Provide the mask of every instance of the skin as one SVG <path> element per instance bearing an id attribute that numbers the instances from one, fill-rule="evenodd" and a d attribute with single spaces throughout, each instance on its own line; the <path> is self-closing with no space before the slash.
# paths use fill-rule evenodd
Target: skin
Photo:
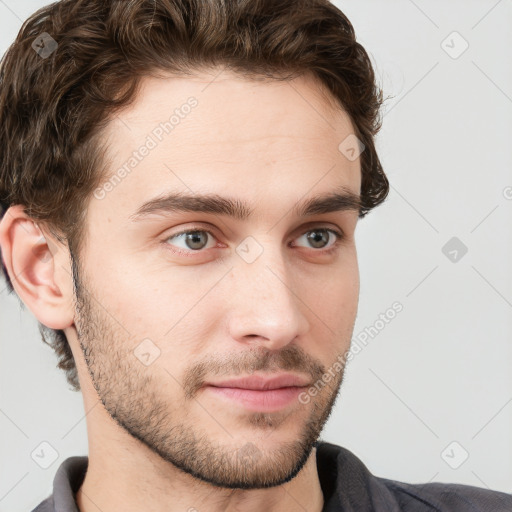
<path id="1" fill-rule="evenodd" d="M 87 236 L 80 258 L 78 296 L 74 296 L 70 252 L 42 226 L 29 219 L 20 205 L 11 207 L 0 224 L 0 242 L 4 260 L 18 295 L 41 323 L 65 332 L 76 362 L 84 401 L 89 445 L 89 469 L 75 500 L 82 512 L 142 511 L 321 511 L 324 501 L 317 472 L 315 443 L 333 407 L 344 375 L 342 370 L 306 404 L 296 401 L 275 412 L 251 412 L 237 402 L 225 400 L 200 387 L 203 383 L 248 374 L 268 375 L 287 370 L 316 382 L 349 347 L 358 306 L 359 278 L 355 240 L 357 211 L 340 211 L 300 218 L 291 211 L 299 201 L 330 192 L 341 185 L 359 196 L 361 184 L 360 160 L 349 161 L 337 147 L 354 129 L 347 114 L 330 102 L 318 81 L 306 75 L 288 82 L 248 80 L 234 74 L 202 71 L 193 77 L 145 78 L 137 100 L 108 124 L 105 134 L 110 144 L 111 169 L 118 169 L 154 128 L 192 95 L 199 103 L 134 170 L 101 199 L 91 198 L 86 216 Z M 215 193 L 247 202 L 254 211 L 250 219 L 238 220 L 219 214 L 188 212 L 153 214 L 138 223 L 129 218 L 140 204 L 165 191 Z M 169 238 L 180 231 L 191 228 L 212 230 L 213 235 L 203 234 L 203 249 L 193 251 L 183 237 Z M 324 246 L 336 248 L 329 255 L 323 246 L 313 246 L 306 236 L 317 228 L 341 229 L 345 236 L 340 242 L 324 231 Z M 259 243 L 263 252 L 249 265 L 235 250 L 249 235 Z M 134 354 L 143 339 L 150 339 L 150 350 L 160 353 L 147 367 Z M 173 253 L 172 248 L 191 253 L 190 257 Z"/>

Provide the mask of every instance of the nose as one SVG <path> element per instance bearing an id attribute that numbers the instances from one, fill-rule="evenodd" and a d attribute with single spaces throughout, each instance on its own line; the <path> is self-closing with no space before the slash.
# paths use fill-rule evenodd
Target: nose
<path id="1" fill-rule="evenodd" d="M 257 260 L 251 263 L 240 261 L 235 265 L 227 282 L 229 288 L 228 325 L 230 336 L 241 343 L 262 346 L 272 350 L 277 350 L 305 333 L 311 328 L 306 314 L 309 310 L 307 304 L 311 297 L 302 297 L 304 287 L 286 266 L 281 253 L 277 250 L 277 254 L 270 254 L 270 250 L 265 250 Z"/>

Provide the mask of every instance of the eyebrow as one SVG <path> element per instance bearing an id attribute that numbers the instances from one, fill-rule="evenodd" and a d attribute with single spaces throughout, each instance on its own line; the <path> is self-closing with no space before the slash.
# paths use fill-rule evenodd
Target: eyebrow
<path id="1" fill-rule="evenodd" d="M 247 203 L 233 198 L 221 196 L 217 194 L 187 194 L 178 192 L 155 197 L 141 205 L 129 218 L 133 221 L 139 221 L 151 214 L 161 214 L 177 212 L 197 212 L 229 216 L 238 220 L 248 220 L 254 210 L 249 207 Z M 300 201 L 292 209 L 294 214 L 298 217 L 303 217 L 341 211 L 356 211 L 360 213 L 362 205 L 360 196 L 344 187 L 340 187 L 332 192 Z"/>

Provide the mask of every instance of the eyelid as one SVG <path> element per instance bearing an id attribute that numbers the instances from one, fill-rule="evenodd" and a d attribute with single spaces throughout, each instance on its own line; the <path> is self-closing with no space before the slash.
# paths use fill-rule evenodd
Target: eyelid
<path id="1" fill-rule="evenodd" d="M 298 236 L 302 236 L 305 234 L 316 230 L 321 231 L 325 231 L 333 233 L 335 236 L 339 237 L 343 237 L 344 235 L 342 231 L 342 230 L 325 226 L 317 226 L 313 227 L 309 227 L 308 229 L 302 231 Z"/>
<path id="2" fill-rule="evenodd" d="M 210 234 L 214 239 L 218 239 L 210 228 L 206 228 L 199 226 L 194 227 L 186 228 L 182 230 L 165 237 L 163 241 L 164 245 L 168 246 L 172 252 L 179 255 L 190 256 L 194 256 L 198 254 L 204 253 L 207 249 L 203 249 L 196 251 L 190 250 L 185 250 L 181 248 L 177 248 L 171 245 L 166 243 L 169 239 L 177 237 L 181 235 L 190 233 L 199 232 L 204 232 Z"/>
<path id="3" fill-rule="evenodd" d="M 294 238 L 294 239 L 316 229 L 323 230 L 333 233 L 336 238 L 335 242 L 327 249 L 317 249 L 311 248 L 312 251 L 321 254 L 328 254 L 336 249 L 339 244 L 345 237 L 344 231 L 337 226 L 334 228 L 320 221 L 316 223 L 312 223 L 302 227 L 301 231 Z M 196 232 L 203 232 L 207 233 L 217 240 L 217 237 L 211 228 L 198 225 L 193 225 L 193 226 L 185 228 L 175 233 L 170 234 L 163 239 L 164 245 L 171 247 L 173 246 L 170 244 L 165 243 L 170 239 L 184 234 Z M 184 250 L 180 248 L 171 248 L 170 250 L 176 254 L 187 256 L 194 256 L 205 252 L 207 249 L 196 250 L 198 251 L 188 250 Z"/>

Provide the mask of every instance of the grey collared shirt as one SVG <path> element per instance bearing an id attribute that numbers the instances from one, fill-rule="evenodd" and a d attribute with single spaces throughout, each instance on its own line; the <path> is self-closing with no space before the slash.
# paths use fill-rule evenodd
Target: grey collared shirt
<path id="1" fill-rule="evenodd" d="M 492 512 L 512 512 L 512 494 L 459 484 L 432 483 L 420 484 L 410 484 L 373 476 L 360 459 L 347 449 L 321 440 L 317 444 L 317 468 L 324 497 L 324 507 L 322 512 Z M 83 481 L 87 468 L 88 456 L 75 456 L 67 459 L 60 465 L 54 478 L 53 493 L 31 512 L 80 512 L 75 501 L 75 496 Z"/>

